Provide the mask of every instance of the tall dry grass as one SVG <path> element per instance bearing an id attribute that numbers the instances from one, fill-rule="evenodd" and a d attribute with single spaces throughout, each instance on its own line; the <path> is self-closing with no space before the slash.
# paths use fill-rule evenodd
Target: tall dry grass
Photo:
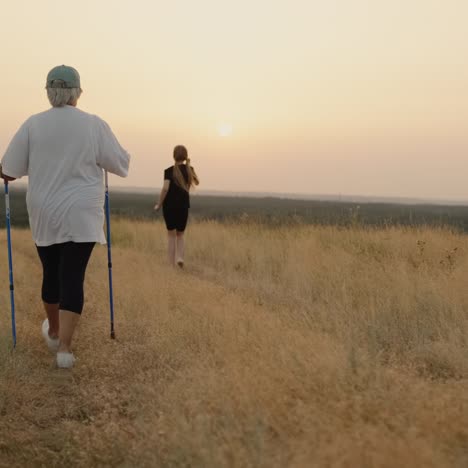
<path id="1" fill-rule="evenodd" d="M 16 351 L 8 351 L 8 297 L 6 270 L 2 270 L 0 390 L 0 466 L 65 466 L 316 467 L 468 467 L 468 380 L 467 321 L 468 238 L 446 230 L 404 229 L 370 230 L 296 226 L 274 228 L 248 223 L 233 225 L 206 223 L 190 225 L 187 237 L 187 267 L 183 272 L 170 269 L 165 262 L 165 233 L 162 224 L 121 221 L 113 223 L 117 341 L 108 340 L 108 322 L 105 248 L 97 248 L 90 264 L 87 281 L 87 305 L 75 344 L 78 363 L 72 372 L 56 370 L 39 334 L 42 313 L 39 301 L 40 269 L 28 232 L 14 232 L 14 245 L 19 339 Z M 5 252 L 0 252 L 0 266 L 6 266 Z"/>

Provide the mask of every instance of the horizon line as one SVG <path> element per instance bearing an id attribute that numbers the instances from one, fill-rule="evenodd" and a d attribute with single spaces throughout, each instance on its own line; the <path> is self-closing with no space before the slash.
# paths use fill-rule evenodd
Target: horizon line
<path id="1" fill-rule="evenodd" d="M 386 203 L 409 204 L 431 204 L 444 205 L 442 204 L 468 206 L 468 198 L 444 198 L 417 196 L 365 195 L 355 194 L 331 193 L 321 193 L 287 192 L 264 191 L 205 189 L 198 189 L 190 194 L 195 196 L 199 195 L 204 196 L 248 197 L 259 198 L 270 198 L 310 201 L 334 201 L 346 203 Z M 132 186 L 115 185 L 110 191 L 114 191 L 138 193 L 154 193 L 156 196 L 162 187 Z M 14 184 L 23 188 L 27 188 L 27 182 L 20 181 Z"/>

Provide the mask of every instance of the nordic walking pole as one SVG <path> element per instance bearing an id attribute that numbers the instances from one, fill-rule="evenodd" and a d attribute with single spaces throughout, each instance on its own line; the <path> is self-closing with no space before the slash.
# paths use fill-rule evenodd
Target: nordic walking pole
<path id="1" fill-rule="evenodd" d="M 8 180 L 4 179 L 5 198 L 6 218 L 7 239 L 8 251 L 9 273 L 9 283 L 10 295 L 11 315 L 12 333 L 13 341 L 13 347 L 16 347 L 16 331 L 15 310 L 14 291 L 13 268 L 12 258 L 11 237 L 10 209 Z"/>
<path id="2" fill-rule="evenodd" d="M 105 171 L 105 204 L 107 240 L 108 264 L 109 289 L 110 307 L 110 335 L 111 339 L 115 339 L 114 320 L 114 310 L 113 295 L 112 272 L 111 240 L 110 219 L 109 190 L 108 189 L 108 173 L 109 172 Z"/>

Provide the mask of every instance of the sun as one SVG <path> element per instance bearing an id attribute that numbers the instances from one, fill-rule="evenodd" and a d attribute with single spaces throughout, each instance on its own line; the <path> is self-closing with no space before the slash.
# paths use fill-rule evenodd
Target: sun
<path id="1" fill-rule="evenodd" d="M 220 137 L 228 137 L 232 135 L 233 129 L 232 124 L 228 123 L 224 122 L 226 123 L 222 123 L 217 126 L 217 130 Z"/>

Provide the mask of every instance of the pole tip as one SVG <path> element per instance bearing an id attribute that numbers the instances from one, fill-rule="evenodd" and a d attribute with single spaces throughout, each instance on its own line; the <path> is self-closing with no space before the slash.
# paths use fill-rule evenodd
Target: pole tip
<path id="1" fill-rule="evenodd" d="M 111 331 L 110 336 L 111 339 L 115 339 L 115 331 Z"/>

